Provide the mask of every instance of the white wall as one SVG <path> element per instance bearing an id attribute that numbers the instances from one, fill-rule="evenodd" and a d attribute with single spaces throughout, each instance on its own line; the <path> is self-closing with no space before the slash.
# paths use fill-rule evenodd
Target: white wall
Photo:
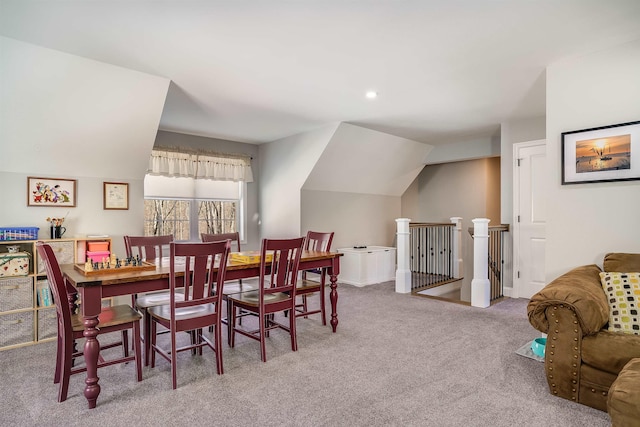
<path id="1" fill-rule="evenodd" d="M 424 167 L 424 162 L 433 146 L 404 138 L 346 123 L 341 122 L 308 176 L 303 188 L 309 190 L 395 196 L 401 196 L 410 184 Z"/>
<path id="2" fill-rule="evenodd" d="M 369 194 L 322 191 L 303 190 L 301 198 L 301 225 L 303 232 L 310 230 L 324 232 L 335 231 L 332 249 L 362 245 L 395 246 L 395 236 L 396 226 L 395 219 L 400 217 L 401 213 L 400 204 L 401 198 L 396 196 L 373 195 Z"/>
<path id="3" fill-rule="evenodd" d="M 25 226 L 41 227 L 39 238 L 50 238 L 45 218 L 66 216 L 67 237 L 98 233 L 111 235 L 116 253 L 124 253 L 123 234 L 140 234 L 143 229 L 143 179 L 148 163 L 169 83 L 167 79 L 121 68 L 6 38 L 0 37 L 0 177 L 1 184 L 0 227 Z M 77 207 L 27 207 L 27 176 L 77 179 Z M 130 210 L 118 211 L 103 210 L 103 181 L 129 182 Z"/>
<path id="4" fill-rule="evenodd" d="M 0 96 L 0 145 L 3 158 L 12 161 L 3 161 L 0 170 L 15 172 L 30 171 L 41 174 L 55 174 L 83 176 L 115 176 L 121 179 L 143 179 L 169 84 L 167 79 L 153 76 L 14 40 L 0 36 L 1 91 Z"/>
<path id="5" fill-rule="evenodd" d="M 49 225 L 46 221 L 47 217 L 65 217 L 64 226 L 68 229 L 63 237 L 82 237 L 88 234 L 107 234 L 112 238 L 115 254 L 125 254 L 123 236 L 129 234 L 141 234 L 143 229 L 144 208 L 143 203 L 143 179 L 130 179 L 125 181 L 129 183 L 129 210 L 103 210 L 103 181 L 117 181 L 118 177 L 79 177 L 68 173 L 63 177 L 77 179 L 77 206 L 73 208 L 51 207 L 26 207 L 26 194 L 27 174 L 0 171 L 0 181 L 3 187 L 2 196 L 3 202 L 0 206 L 0 227 L 40 227 L 38 239 L 50 239 Z"/>
<path id="6" fill-rule="evenodd" d="M 259 220 L 261 238 L 277 237 L 288 238 L 302 236 L 300 220 L 300 195 L 302 187 L 312 169 L 337 128 L 339 124 L 335 123 L 311 132 L 296 135 L 259 146 L 260 181 L 261 185 L 259 197 Z"/>
<path id="7" fill-rule="evenodd" d="M 473 241 L 467 229 L 473 226 L 472 219 L 488 217 L 491 221 L 489 225 L 499 225 L 501 219 L 492 215 L 499 215 L 499 187 L 497 178 L 500 168 L 500 160 L 496 158 L 488 158 L 426 166 L 409 190 L 403 197 L 401 217 L 408 217 L 414 222 L 450 222 L 450 217 L 463 217 L 462 232 L 462 257 L 464 261 L 464 279 L 462 283 L 461 296 L 464 300 L 470 301 L 470 285 L 473 274 Z"/>
<path id="8" fill-rule="evenodd" d="M 260 199 L 261 233 L 263 237 L 304 235 L 307 230 L 335 231 L 334 245 L 350 246 L 361 243 L 371 245 L 394 245 L 395 218 L 400 214 L 400 196 L 423 168 L 423 163 L 432 146 L 345 123 L 340 123 L 311 132 L 294 136 L 260 146 Z"/>
<path id="9" fill-rule="evenodd" d="M 546 116 L 510 121 L 501 123 L 501 169 L 500 173 L 501 177 L 501 224 L 512 224 L 513 214 L 513 168 L 514 164 L 513 153 L 513 145 L 517 143 L 546 139 Z"/>
<path id="10" fill-rule="evenodd" d="M 474 138 L 456 142 L 445 143 L 435 146 L 426 159 L 425 164 L 438 164 L 458 161 L 469 160 L 491 157 L 500 156 L 500 140 L 499 135 Z"/>
<path id="11" fill-rule="evenodd" d="M 565 132 L 640 120 L 640 40 L 592 54 L 559 62 L 547 68 L 547 157 L 549 171 L 547 189 L 549 203 L 548 210 L 546 266 L 546 280 L 551 280 L 575 266 L 593 263 L 601 265 L 603 256 L 608 252 L 640 252 L 640 181 L 597 183 L 561 186 L 561 133 Z"/>
<path id="12" fill-rule="evenodd" d="M 501 126 L 501 146 L 500 195 L 501 199 L 500 208 L 501 224 L 513 225 L 513 169 L 514 165 L 513 152 L 513 145 L 517 143 L 539 140 L 544 140 L 546 136 L 546 116 L 502 122 Z M 513 294 L 513 234 L 512 230 L 504 235 L 505 255 L 503 266 L 503 283 L 505 295 L 509 296 Z"/>

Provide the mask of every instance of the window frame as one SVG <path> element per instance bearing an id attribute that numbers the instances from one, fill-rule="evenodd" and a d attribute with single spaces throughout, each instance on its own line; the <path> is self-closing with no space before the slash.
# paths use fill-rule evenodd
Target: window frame
<path id="1" fill-rule="evenodd" d="M 179 242 L 196 242 L 200 241 L 198 210 L 198 203 L 202 201 L 210 201 L 235 202 L 237 232 L 239 232 L 241 243 L 246 243 L 247 217 L 246 219 L 247 205 L 247 183 L 243 181 L 238 181 L 239 189 L 239 199 L 223 198 L 204 198 L 200 197 L 196 198 L 174 197 L 150 197 L 144 196 L 144 200 L 168 200 L 189 202 L 189 228 L 190 240 L 175 240 Z M 143 219 L 145 231 L 147 219 L 146 215 Z"/>

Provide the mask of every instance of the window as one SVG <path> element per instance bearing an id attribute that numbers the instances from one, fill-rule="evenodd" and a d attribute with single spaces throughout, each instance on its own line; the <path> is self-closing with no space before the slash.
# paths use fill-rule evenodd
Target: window
<path id="1" fill-rule="evenodd" d="M 190 221 L 191 201 L 170 199 L 149 199 L 145 198 L 144 204 L 145 212 L 145 218 L 144 235 L 149 236 L 173 234 L 175 240 L 190 240 Z"/>
<path id="2" fill-rule="evenodd" d="M 176 241 L 199 241 L 201 233 L 219 234 L 238 231 L 243 241 L 246 229 L 245 206 L 246 183 L 253 181 L 250 157 L 245 155 L 202 152 L 191 152 L 158 147 L 152 150 L 147 173 L 144 182 L 145 209 L 144 228 L 145 235 L 160 235 L 173 234 Z"/>
<path id="3" fill-rule="evenodd" d="M 237 207 L 238 203 L 235 201 L 225 201 L 205 200 L 197 202 L 197 207 L 198 213 L 197 217 L 198 225 L 198 236 L 202 233 L 216 234 L 225 233 L 229 233 L 238 231 L 236 222 L 237 214 Z"/>
<path id="4" fill-rule="evenodd" d="M 175 240 L 181 241 L 198 240 L 201 233 L 216 234 L 233 232 L 238 231 L 237 222 L 239 201 L 215 200 L 184 200 L 147 198 L 145 202 L 145 235 L 162 235 L 173 234 Z"/>
<path id="5" fill-rule="evenodd" d="M 191 178 L 181 178 L 146 175 L 144 185 L 145 200 L 144 205 L 144 235 L 160 235 L 173 234 L 176 241 L 199 241 L 201 233 L 217 234 L 239 231 L 241 239 L 244 239 L 245 226 L 244 209 L 246 186 L 244 182 L 205 180 L 195 180 Z"/>

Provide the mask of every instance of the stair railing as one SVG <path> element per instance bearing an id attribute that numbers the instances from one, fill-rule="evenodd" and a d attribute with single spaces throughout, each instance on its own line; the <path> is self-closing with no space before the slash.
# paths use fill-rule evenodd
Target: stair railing
<path id="1" fill-rule="evenodd" d="M 471 306 L 486 308 L 494 301 L 504 296 L 505 245 L 505 237 L 509 229 L 509 225 L 488 226 L 489 219 L 483 218 L 477 218 L 471 221 L 475 224 L 469 231 L 474 240 L 474 276 L 471 283 Z"/>
<path id="2" fill-rule="evenodd" d="M 398 255 L 396 278 L 396 292 L 404 293 L 413 292 L 434 287 L 461 277 L 462 268 L 461 251 L 461 236 L 462 218 L 453 217 L 450 223 L 412 223 L 406 218 L 397 219 L 397 233 Z"/>

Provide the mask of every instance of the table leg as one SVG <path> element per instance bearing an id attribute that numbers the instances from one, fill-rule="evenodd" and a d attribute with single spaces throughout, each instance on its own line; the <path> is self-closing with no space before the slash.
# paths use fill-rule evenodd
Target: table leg
<path id="1" fill-rule="evenodd" d="M 101 290 L 99 286 L 94 287 L 86 287 L 80 288 L 82 303 L 81 305 L 82 309 L 83 323 L 85 328 L 83 335 L 86 339 L 84 347 L 84 358 L 87 369 L 86 374 L 84 395 L 87 400 L 90 409 L 95 408 L 100 391 L 99 378 L 97 374 L 97 368 L 100 349 L 100 345 L 97 336 L 99 332 L 97 326 L 99 322 L 98 317 L 101 310 Z"/>
<path id="2" fill-rule="evenodd" d="M 67 298 L 69 306 L 71 313 L 76 313 L 78 307 L 77 303 L 78 297 L 78 291 L 74 288 L 70 290 L 70 285 L 67 284 Z M 73 348 L 73 352 L 75 353 L 78 351 L 77 347 L 77 343 L 74 339 Z M 73 367 L 74 365 L 75 358 L 72 358 L 71 366 Z M 61 351 L 63 347 L 59 346 L 59 351 Z M 57 374 L 55 378 L 59 378 Z"/>
<path id="3" fill-rule="evenodd" d="M 144 334 L 144 366 L 149 366 L 150 361 L 151 349 L 151 318 L 149 313 L 147 309 L 144 309 L 143 319 L 144 325 L 143 324 Z"/>
<path id="4" fill-rule="evenodd" d="M 330 273 L 330 286 L 331 292 L 330 290 L 331 313 L 331 321 L 330 321 L 334 334 L 336 331 L 338 323 L 337 308 L 338 293 L 337 292 L 337 275 Z"/>

